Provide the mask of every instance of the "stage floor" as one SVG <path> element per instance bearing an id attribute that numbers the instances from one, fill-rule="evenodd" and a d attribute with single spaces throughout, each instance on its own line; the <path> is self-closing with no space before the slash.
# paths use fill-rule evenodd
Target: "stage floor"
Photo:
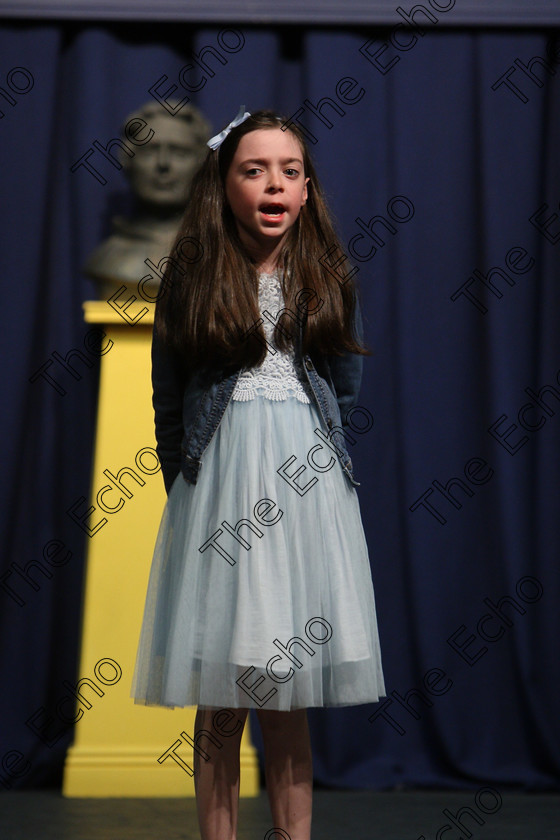
<path id="1" fill-rule="evenodd" d="M 355 791 L 315 790 L 312 840 L 433 840 L 440 837 L 444 840 L 560 840 L 560 794 L 498 792 L 502 803 L 490 793 L 480 794 L 477 804 L 474 792 L 436 791 L 385 792 Z M 65 799 L 58 792 L 4 792 L 0 798 L 0 840 L 156 840 L 199 840 L 194 799 Z M 241 799 L 238 840 L 287 840 L 287 835 L 271 832 L 272 824 L 264 791 L 257 799 Z M 453 823 L 453 818 L 460 820 L 464 829 Z M 452 829 L 438 833 L 447 823 Z"/>

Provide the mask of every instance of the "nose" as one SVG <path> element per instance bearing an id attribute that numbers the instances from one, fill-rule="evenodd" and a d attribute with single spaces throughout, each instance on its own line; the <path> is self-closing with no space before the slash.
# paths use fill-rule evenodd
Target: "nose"
<path id="1" fill-rule="evenodd" d="M 280 170 L 276 169 L 271 169 L 269 172 L 269 176 L 268 180 L 267 191 L 276 192 L 283 189 L 280 174 Z"/>
<path id="2" fill-rule="evenodd" d="M 157 154 L 157 163 L 158 169 L 163 170 L 169 169 L 170 163 L 170 151 L 168 147 L 163 143 L 159 148 Z"/>

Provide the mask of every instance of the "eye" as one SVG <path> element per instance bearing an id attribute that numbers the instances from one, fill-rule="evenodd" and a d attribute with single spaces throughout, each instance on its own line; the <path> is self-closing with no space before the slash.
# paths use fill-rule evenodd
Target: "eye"
<path id="1" fill-rule="evenodd" d="M 170 145 L 169 149 L 175 156 L 180 157 L 185 157 L 189 156 L 193 154 L 193 150 L 182 146 L 174 145 Z"/>
<path id="2" fill-rule="evenodd" d="M 245 174 L 250 176 L 255 175 L 261 172 L 260 168 L 254 167 L 253 168 L 247 169 L 245 173 Z"/>
<path id="3" fill-rule="evenodd" d="M 285 173 L 290 177 L 296 177 L 299 175 L 299 171 L 293 168 L 289 168 L 285 170 Z"/>

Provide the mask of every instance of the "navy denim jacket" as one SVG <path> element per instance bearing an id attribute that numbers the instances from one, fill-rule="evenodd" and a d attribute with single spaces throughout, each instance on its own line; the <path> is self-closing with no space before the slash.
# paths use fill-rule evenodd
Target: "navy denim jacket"
<path id="1" fill-rule="evenodd" d="M 196 484 L 204 453 L 218 427 L 230 400 L 241 369 L 229 374 L 217 371 L 199 370 L 188 377 L 176 354 L 163 343 L 154 328 L 152 344 L 152 378 L 157 448 L 167 493 L 180 471 L 187 482 Z M 348 436 L 347 412 L 356 405 L 362 379 L 363 357 L 357 354 L 334 355 L 313 357 L 308 354 L 302 356 L 300 347 L 306 318 L 302 318 L 297 341 L 294 348 L 296 357 L 302 360 L 304 371 L 318 406 L 323 426 L 317 441 L 337 455 L 344 471 L 353 485 L 360 486 L 354 478 L 352 465 L 344 438 Z M 361 312 L 357 300 L 355 311 L 355 330 L 360 342 L 363 336 Z"/>

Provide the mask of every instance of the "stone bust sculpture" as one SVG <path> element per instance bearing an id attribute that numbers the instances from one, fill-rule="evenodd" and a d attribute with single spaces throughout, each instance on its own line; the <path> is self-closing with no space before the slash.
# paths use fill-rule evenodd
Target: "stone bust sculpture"
<path id="1" fill-rule="evenodd" d="M 138 281 L 149 272 L 144 261 L 148 258 L 157 264 L 170 253 L 188 197 L 191 182 L 207 151 L 206 143 L 210 135 L 210 125 L 194 106 L 185 105 L 173 116 L 156 103 L 148 103 L 127 118 L 125 125 L 135 118 L 143 119 L 154 133 L 149 143 L 134 147 L 133 157 L 120 150 L 120 161 L 134 195 L 135 207 L 133 215 L 129 218 L 113 217 L 113 232 L 89 257 L 84 268 L 86 274 L 98 281 L 100 298 L 107 299 L 121 286 L 136 288 Z"/>

